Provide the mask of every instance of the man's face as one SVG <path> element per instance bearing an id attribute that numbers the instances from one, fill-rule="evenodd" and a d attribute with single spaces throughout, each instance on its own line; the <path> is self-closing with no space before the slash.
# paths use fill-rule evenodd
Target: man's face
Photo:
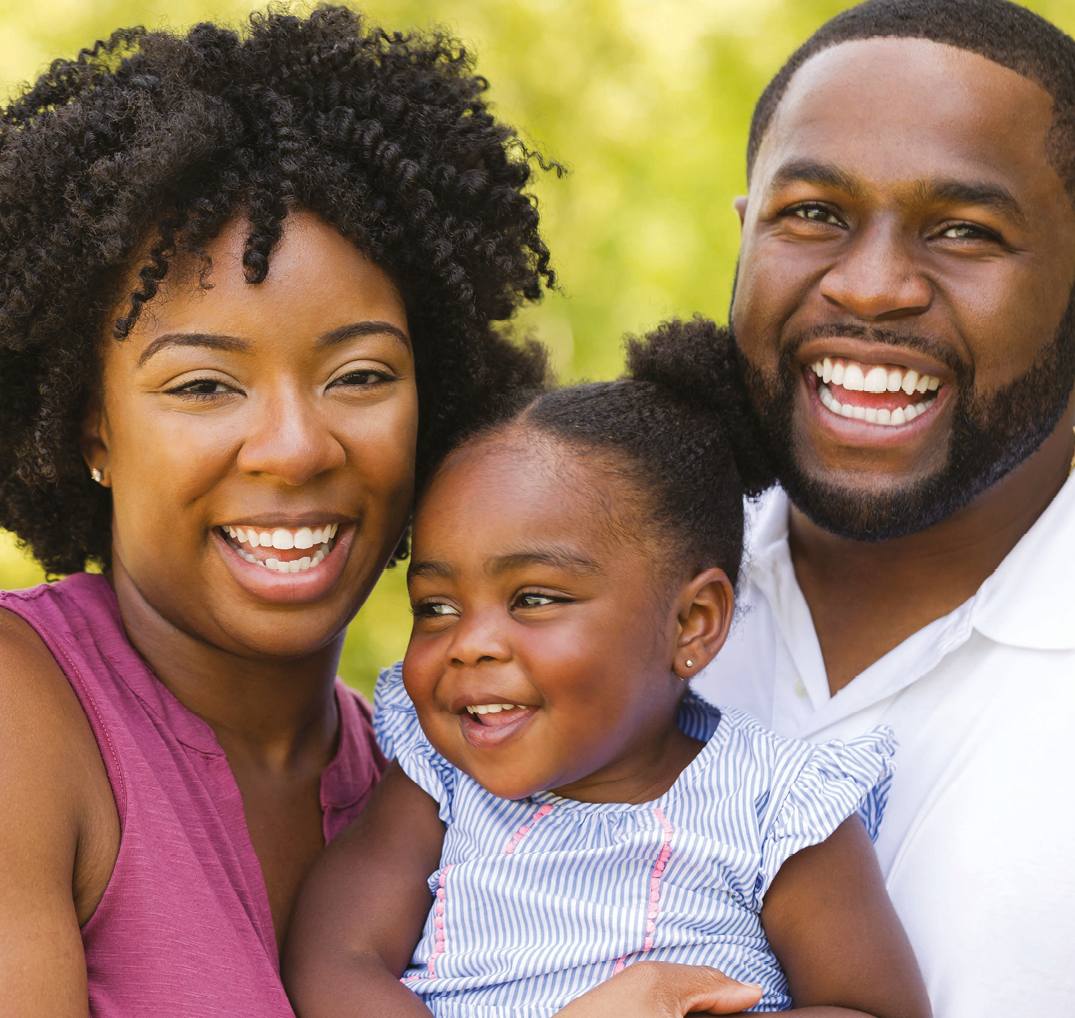
<path id="1" fill-rule="evenodd" d="M 980 56 L 923 40 L 872 39 L 842 44 L 811 58 L 795 76 L 759 149 L 745 210 L 740 265 L 731 319 L 783 485 L 799 508 L 824 529 L 858 540 L 884 539 L 928 528 L 975 497 L 1028 456 L 1057 425 L 1075 387 L 1075 211 L 1046 153 L 1052 121 L 1052 99 L 1034 83 Z"/>

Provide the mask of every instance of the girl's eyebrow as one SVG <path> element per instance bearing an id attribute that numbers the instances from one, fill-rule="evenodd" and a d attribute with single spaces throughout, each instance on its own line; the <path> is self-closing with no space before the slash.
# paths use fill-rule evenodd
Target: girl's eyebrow
<path id="1" fill-rule="evenodd" d="M 559 549 L 544 549 L 514 553 L 493 558 L 486 564 L 484 572 L 494 575 L 534 565 L 543 565 L 580 574 L 591 574 L 600 571 L 598 563 L 585 557 Z M 454 579 L 458 577 L 458 569 L 450 563 L 436 560 L 413 561 L 407 573 L 408 582 L 415 577 L 431 577 Z"/>
<path id="2" fill-rule="evenodd" d="M 545 565 L 566 571 L 587 574 L 599 571 L 599 565 L 591 559 L 559 549 L 543 549 L 515 553 L 494 558 L 486 567 L 487 572 L 497 574 L 532 565 Z"/>

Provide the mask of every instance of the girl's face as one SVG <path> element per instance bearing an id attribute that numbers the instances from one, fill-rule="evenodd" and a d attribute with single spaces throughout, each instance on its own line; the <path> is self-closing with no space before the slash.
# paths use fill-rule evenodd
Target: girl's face
<path id="1" fill-rule="evenodd" d="M 246 223 L 233 221 L 208 248 L 213 264 L 208 290 L 197 285 L 197 268 L 188 267 L 145 311 L 126 342 L 106 341 L 101 398 L 87 417 L 82 445 L 89 465 L 100 468 L 113 494 L 113 572 L 166 621 L 201 640 L 244 656 L 298 657 L 319 649 L 339 636 L 376 581 L 404 528 L 412 497 L 417 413 L 414 364 L 402 299 L 390 279 L 337 231 L 311 212 L 289 215 L 267 279 L 259 285 L 246 284 L 241 265 Z"/>
<path id="2" fill-rule="evenodd" d="M 436 750 L 495 794 L 514 800 L 547 789 L 584 801 L 629 801 L 667 750 L 684 684 L 673 671 L 678 625 L 677 603 L 643 536 L 625 535 L 615 487 L 602 472 L 585 468 L 575 454 L 540 436 L 525 432 L 499 436 L 457 452 L 436 476 L 422 501 L 415 521 L 409 591 L 415 617 L 402 675 L 425 731 Z"/>

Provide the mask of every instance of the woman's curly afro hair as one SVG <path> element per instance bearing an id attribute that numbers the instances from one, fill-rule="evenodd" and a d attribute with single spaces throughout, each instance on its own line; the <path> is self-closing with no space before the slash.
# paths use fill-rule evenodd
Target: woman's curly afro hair
<path id="1" fill-rule="evenodd" d="M 177 254 L 193 254 L 209 270 L 204 244 L 237 214 L 250 220 L 243 264 L 250 285 L 264 280 L 288 210 L 307 207 L 334 225 L 393 277 L 404 299 L 415 349 L 420 411 L 418 485 L 445 452 L 506 390 L 542 383 L 546 366 L 538 350 L 514 346 L 490 327 L 554 283 L 534 201 L 525 191 L 535 159 L 508 127 L 494 120 L 481 96 L 488 85 L 456 42 L 439 34 L 386 34 L 346 8 L 323 6 L 302 18 L 280 11 L 254 16 L 243 34 L 204 23 L 184 35 L 123 29 L 72 60 L 60 60 L 0 114 L 0 526 L 15 532 L 52 574 L 78 571 L 90 560 L 108 564 L 111 550 L 111 495 L 91 481 L 79 447 L 80 424 L 99 377 L 102 343 L 123 341 L 145 304 L 153 299 Z"/>

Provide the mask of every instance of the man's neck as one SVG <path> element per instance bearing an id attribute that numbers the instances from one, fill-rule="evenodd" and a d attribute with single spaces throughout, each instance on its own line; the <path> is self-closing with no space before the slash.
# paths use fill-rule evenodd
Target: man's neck
<path id="1" fill-rule="evenodd" d="M 789 540 L 796 576 L 812 615 L 828 676 L 830 691 L 834 695 L 863 671 L 923 627 L 948 614 L 973 596 L 1050 504 L 1068 477 L 1073 456 L 1073 436 L 1069 413 L 1035 454 L 963 509 L 925 531 L 885 542 L 867 543 L 840 538 L 822 530 L 792 506 L 789 524 Z"/>

